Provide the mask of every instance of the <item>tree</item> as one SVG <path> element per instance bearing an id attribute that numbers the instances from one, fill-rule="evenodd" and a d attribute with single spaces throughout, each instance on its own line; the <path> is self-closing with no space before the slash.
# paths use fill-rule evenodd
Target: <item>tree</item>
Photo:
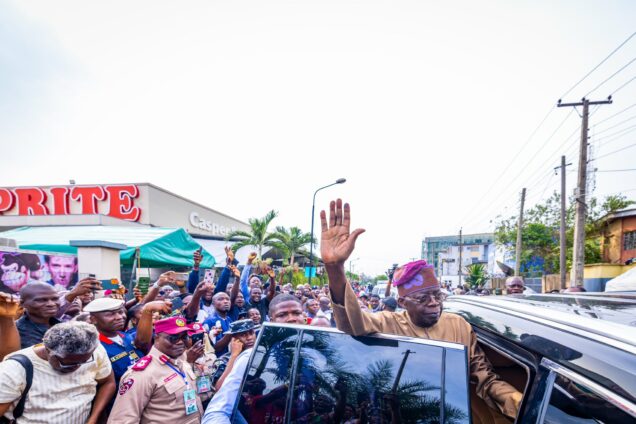
<path id="1" fill-rule="evenodd" d="M 521 269 L 525 275 L 540 273 L 552 274 L 559 272 L 559 265 L 560 194 L 554 192 L 549 198 L 529 209 L 525 214 L 522 236 Z M 588 211 L 586 218 L 585 264 L 601 262 L 600 237 L 603 233 L 604 217 L 608 214 L 627 207 L 635 203 L 622 195 L 616 196 L 607 196 L 600 204 L 596 198 L 589 198 L 587 203 Z M 514 249 L 517 230 L 517 216 L 505 218 L 498 216 L 495 234 L 496 243 Z M 574 227 L 574 199 L 570 197 L 566 212 L 566 226 L 567 266 L 571 265 Z"/>
<path id="2" fill-rule="evenodd" d="M 234 238 L 239 240 L 232 246 L 232 250 L 235 252 L 243 247 L 250 246 L 255 246 L 257 249 L 259 258 L 262 257 L 262 250 L 264 246 L 275 247 L 276 241 L 274 234 L 266 232 L 271 222 L 278 216 L 278 212 L 271 210 L 262 218 L 250 218 L 248 221 L 250 228 L 249 232 L 239 230 L 231 232 L 225 239 L 228 240 Z"/>
<path id="3" fill-rule="evenodd" d="M 308 255 L 308 252 L 303 248 L 308 244 L 313 242 L 309 233 L 304 233 L 299 227 L 292 227 L 288 229 L 282 226 L 277 226 L 276 231 L 273 235 L 275 240 L 274 246 L 284 254 L 289 261 L 289 265 L 293 265 L 295 262 L 295 257 L 297 253 Z"/>
<path id="4" fill-rule="evenodd" d="M 465 280 L 469 285 L 471 289 L 479 288 L 484 286 L 490 278 L 487 273 L 486 265 L 480 263 L 476 263 L 465 267 L 466 275 Z"/>
<path id="5" fill-rule="evenodd" d="M 384 274 L 379 274 L 381 275 L 377 275 L 375 279 L 377 281 L 386 281 L 388 280 L 388 276 Z"/>

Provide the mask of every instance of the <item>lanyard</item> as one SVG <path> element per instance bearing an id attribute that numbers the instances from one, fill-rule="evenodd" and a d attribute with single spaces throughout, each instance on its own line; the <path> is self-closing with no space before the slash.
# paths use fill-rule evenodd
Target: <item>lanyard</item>
<path id="1" fill-rule="evenodd" d="M 177 367 L 173 366 L 170 362 L 166 361 L 165 364 L 168 366 L 180 376 L 183 380 L 186 386 L 187 391 L 189 388 L 189 383 L 187 379 L 186 380 L 186 376 L 185 372 L 180 371 Z"/>

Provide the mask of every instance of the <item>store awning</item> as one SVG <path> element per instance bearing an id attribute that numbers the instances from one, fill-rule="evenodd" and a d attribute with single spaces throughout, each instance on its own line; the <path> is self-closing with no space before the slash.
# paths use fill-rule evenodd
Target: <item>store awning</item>
<path id="1" fill-rule="evenodd" d="M 77 254 L 77 248 L 69 245 L 71 240 L 98 240 L 127 245 L 127 249 L 120 251 L 121 264 L 132 265 L 136 248 L 140 248 L 141 266 L 153 268 L 172 267 L 179 266 L 192 267 L 192 254 L 197 248 L 204 247 L 202 268 L 212 268 L 216 262 L 213 255 L 205 250 L 205 246 L 201 246 L 183 229 L 148 227 L 86 226 L 57 226 L 55 227 L 22 227 L 0 233 L 1 238 L 15 239 L 20 249 Z"/>
<path id="2" fill-rule="evenodd" d="M 214 257 L 217 263 L 224 264 L 226 256 L 225 249 L 224 251 L 225 246 L 232 246 L 235 242 L 223 240 L 218 240 L 198 238 L 193 239 Z M 247 246 L 240 249 L 236 253 L 236 258 L 241 265 L 246 263 L 249 253 L 258 251 L 255 246 Z M 271 249 L 270 247 L 263 247 L 263 257 Z"/>

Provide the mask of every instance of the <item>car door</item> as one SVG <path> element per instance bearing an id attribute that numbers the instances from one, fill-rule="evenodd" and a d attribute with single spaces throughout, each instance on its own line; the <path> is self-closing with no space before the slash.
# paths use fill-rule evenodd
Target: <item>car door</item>
<path id="1" fill-rule="evenodd" d="M 263 328 L 249 363 L 233 422 L 266 423 L 354 423 L 359 421 L 370 423 L 447 423 L 458 424 L 470 422 L 468 391 L 467 353 L 465 346 L 451 343 L 384 335 L 354 337 L 335 330 L 316 327 L 267 324 Z"/>

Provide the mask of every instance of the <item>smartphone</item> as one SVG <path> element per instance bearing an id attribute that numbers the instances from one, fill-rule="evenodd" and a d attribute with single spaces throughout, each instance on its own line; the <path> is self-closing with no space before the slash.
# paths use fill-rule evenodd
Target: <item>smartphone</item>
<path id="1" fill-rule="evenodd" d="M 213 269 L 206 269 L 204 279 L 204 283 L 208 283 L 213 284 L 214 280 L 215 270 Z"/>
<path id="2" fill-rule="evenodd" d="M 188 273 L 175 273 L 175 280 L 180 281 L 188 281 L 189 275 Z"/>
<path id="3" fill-rule="evenodd" d="M 104 280 L 100 280 L 102 287 L 103 290 L 118 290 L 119 288 L 119 283 L 117 279 L 108 279 Z"/>
<path id="4" fill-rule="evenodd" d="M 191 336 L 192 342 L 193 345 L 200 341 L 203 341 L 203 336 L 204 338 L 205 333 L 197 333 L 199 334 L 194 334 Z"/>
<path id="5" fill-rule="evenodd" d="M 183 306 L 183 300 L 179 297 L 175 297 L 177 298 L 171 299 L 172 307 L 172 311 L 180 310 Z"/>
<path id="6" fill-rule="evenodd" d="M 150 284 L 150 278 L 148 277 L 139 277 L 137 283 L 137 285 L 140 291 L 145 296 L 148 292 Z"/>

